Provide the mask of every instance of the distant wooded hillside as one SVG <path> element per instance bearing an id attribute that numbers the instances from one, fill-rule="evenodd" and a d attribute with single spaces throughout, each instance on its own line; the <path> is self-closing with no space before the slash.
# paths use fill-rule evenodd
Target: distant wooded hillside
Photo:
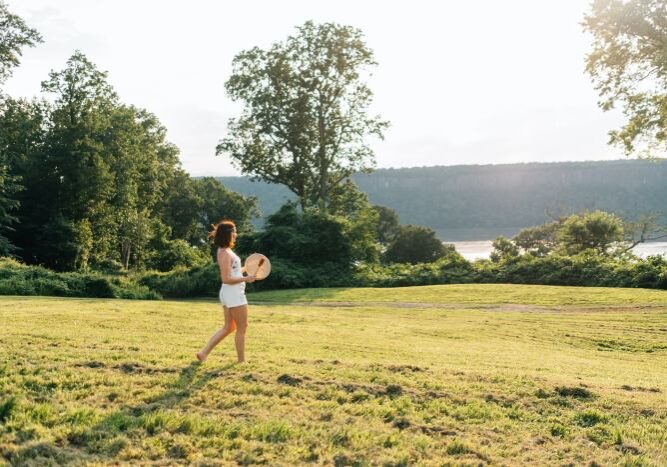
<path id="1" fill-rule="evenodd" d="M 354 175 L 354 180 L 363 192 L 367 193 L 372 203 L 393 208 L 398 212 L 401 222 L 427 225 L 436 230 L 442 239 L 451 241 L 491 239 L 498 235 L 512 235 L 522 228 L 546 222 L 553 215 L 589 210 L 600 209 L 616 213 L 627 218 L 636 218 L 639 214 L 651 212 L 660 215 L 663 222 L 667 220 L 667 161 L 622 160 L 616 161 L 511 164 L 501 165 L 430 167 L 398 169 L 380 169 L 370 174 Z M 294 198 L 286 187 L 259 182 L 251 182 L 247 177 L 218 177 L 227 188 L 241 193 L 258 197 L 260 209 L 264 215 L 272 214 L 286 200 Z"/>

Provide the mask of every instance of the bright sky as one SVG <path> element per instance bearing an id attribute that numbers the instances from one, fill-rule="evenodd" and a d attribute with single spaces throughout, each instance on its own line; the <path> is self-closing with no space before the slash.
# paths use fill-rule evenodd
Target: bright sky
<path id="1" fill-rule="evenodd" d="M 375 94 L 374 111 L 392 122 L 384 141 L 372 141 L 379 167 L 405 167 L 443 165 L 614 159 L 623 157 L 621 151 L 607 146 L 607 132 L 623 122 L 619 113 L 604 113 L 596 106 L 597 96 L 583 67 L 591 42 L 579 25 L 589 5 L 589 0 L 496 0 L 456 1 L 412 0 L 408 1 L 344 0 L 329 2 L 306 0 L 257 0 L 244 2 L 149 0 L 7 0 L 10 9 L 42 33 L 45 43 L 25 51 L 22 63 L 4 89 L 13 96 L 39 96 L 41 83 L 52 69 L 60 70 L 75 49 L 80 49 L 101 69 L 109 72 L 109 80 L 124 101 L 155 113 L 168 130 L 168 139 L 180 148 L 183 167 L 193 175 L 238 175 L 227 160 L 214 156 L 216 143 L 225 135 L 227 119 L 236 116 L 241 108 L 226 97 L 223 86 L 231 72 L 231 61 L 238 52 L 256 46 L 266 48 L 293 33 L 295 27 L 310 19 L 318 22 L 333 21 L 361 28 L 379 63 L 369 83 Z"/>

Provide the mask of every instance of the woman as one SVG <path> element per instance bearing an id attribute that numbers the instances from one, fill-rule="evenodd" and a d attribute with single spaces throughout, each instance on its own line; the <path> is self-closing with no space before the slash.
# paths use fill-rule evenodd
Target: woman
<path id="1" fill-rule="evenodd" d="M 245 338 L 248 321 L 248 313 L 247 300 L 245 294 L 245 283 L 255 281 L 255 276 L 242 276 L 246 269 L 242 267 L 240 259 L 233 251 L 237 235 L 235 223 L 226 219 L 212 226 L 213 230 L 208 234 L 209 238 L 217 247 L 217 262 L 219 266 L 222 285 L 219 293 L 219 297 L 224 310 L 224 326 L 211 337 L 208 343 L 196 356 L 199 361 L 204 362 L 214 347 L 229 334 L 236 331 L 235 340 L 238 362 L 241 363 L 245 361 Z"/>

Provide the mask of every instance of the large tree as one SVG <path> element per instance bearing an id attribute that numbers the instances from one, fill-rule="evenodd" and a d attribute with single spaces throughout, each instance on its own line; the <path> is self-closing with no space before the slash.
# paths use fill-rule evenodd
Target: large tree
<path id="1" fill-rule="evenodd" d="M 606 111 L 620 104 L 627 119 L 626 123 L 621 129 L 610 132 L 610 142 L 622 146 L 627 154 L 636 153 L 650 155 L 667 150 L 667 2 L 663 0 L 594 0 L 589 14 L 585 17 L 584 27 L 594 38 L 593 49 L 588 56 L 586 68 L 601 98 L 600 107 Z"/>
<path id="2" fill-rule="evenodd" d="M 297 195 L 302 207 L 316 206 L 323 211 L 327 209 L 332 191 L 356 172 L 370 170 L 374 165 L 374 153 L 365 140 L 370 134 L 382 138 L 388 123 L 377 116 L 368 116 L 368 109 L 372 101 L 372 92 L 364 82 L 370 68 L 376 64 L 372 51 L 365 45 L 361 30 L 332 23 L 318 24 L 307 22 L 297 29 L 297 34 L 264 50 L 256 47 L 240 53 L 233 61 L 233 72 L 225 86 L 231 98 L 245 105 L 242 115 L 229 122 L 228 134 L 217 147 L 217 153 L 227 155 L 242 172 L 270 182 L 284 184 Z"/>

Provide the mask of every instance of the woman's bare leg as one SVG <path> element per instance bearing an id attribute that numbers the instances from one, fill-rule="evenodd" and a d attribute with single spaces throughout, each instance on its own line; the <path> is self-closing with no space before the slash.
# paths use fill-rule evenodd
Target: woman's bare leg
<path id="1" fill-rule="evenodd" d="M 231 317 L 235 321 L 237 328 L 236 330 L 235 341 L 238 362 L 240 363 L 245 361 L 245 337 L 248 324 L 248 309 L 247 305 L 242 305 L 242 306 L 230 308 Z"/>
<path id="2" fill-rule="evenodd" d="M 224 319 L 225 323 L 223 327 L 218 330 L 210 339 L 208 343 L 201 351 L 196 354 L 197 359 L 202 362 L 206 361 L 209 354 L 217 344 L 230 334 L 236 330 L 236 324 L 231 315 L 230 309 L 224 305 Z"/>

